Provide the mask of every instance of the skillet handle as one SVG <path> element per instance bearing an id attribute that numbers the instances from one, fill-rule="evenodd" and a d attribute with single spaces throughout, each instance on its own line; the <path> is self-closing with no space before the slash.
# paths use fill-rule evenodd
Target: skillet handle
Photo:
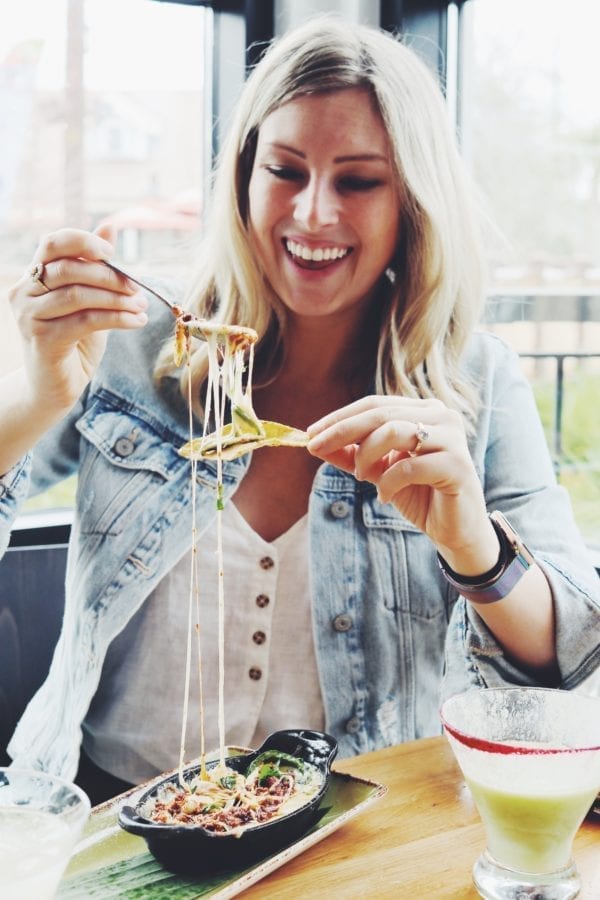
<path id="1" fill-rule="evenodd" d="M 133 807 L 125 804 L 119 811 L 118 817 L 119 825 L 131 833 L 144 836 L 148 829 L 152 827 L 152 823 L 138 815 Z"/>

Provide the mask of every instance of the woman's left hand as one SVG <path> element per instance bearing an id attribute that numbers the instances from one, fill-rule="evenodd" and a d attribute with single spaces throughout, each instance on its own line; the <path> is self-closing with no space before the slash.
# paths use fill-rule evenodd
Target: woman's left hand
<path id="1" fill-rule="evenodd" d="M 465 575 L 471 569 L 485 571 L 484 558 L 495 562 L 498 552 L 498 542 L 487 516 L 482 488 L 471 457 L 461 416 L 436 399 L 421 400 L 392 396 L 368 396 L 328 415 L 309 427 L 309 451 L 314 455 L 376 485 L 381 503 L 392 502 L 405 517 L 429 536 L 449 564 L 463 559 L 463 568 L 457 567 Z"/>
<path id="2" fill-rule="evenodd" d="M 498 560 L 499 540 L 487 515 L 483 491 L 470 454 L 461 417 L 438 400 L 419 400 L 389 396 L 369 396 L 331 413 L 309 427 L 309 452 L 376 485 L 381 502 L 392 502 L 401 513 L 429 537 L 451 568 L 464 576 L 479 576 L 492 568 Z M 556 685 L 560 680 L 556 659 L 552 595 L 543 570 L 534 565 L 501 603 L 478 605 L 477 611 L 509 655 L 520 665 L 535 670 L 548 684 Z"/>

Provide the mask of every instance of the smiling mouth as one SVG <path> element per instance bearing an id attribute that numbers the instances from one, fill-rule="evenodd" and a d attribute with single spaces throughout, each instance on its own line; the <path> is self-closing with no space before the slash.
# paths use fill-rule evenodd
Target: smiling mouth
<path id="1" fill-rule="evenodd" d="M 283 241 L 286 251 L 293 261 L 301 267 L 311 269 L 320 269 L 325 268 L 343 259 L 353 251 L 351 247 L 334 246 L 312 247 L 287 239 Z"/>

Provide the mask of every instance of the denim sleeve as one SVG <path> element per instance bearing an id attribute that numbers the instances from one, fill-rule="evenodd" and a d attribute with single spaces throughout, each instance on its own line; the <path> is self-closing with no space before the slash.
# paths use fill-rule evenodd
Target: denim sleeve
<path id="1" fill-rule="evenodd" d="M 31 461 L 31 455 L 26 455 L 21 461 L 13 466 L 7 473 L 0 477 L 0 559 L 4 554 L 9 542 L 12 528 L 20 506 L 28 494 L 30 481 Z"/>
<path id="2" fill-rule="evenodd" d="M 68 415 L 47 432 L 33 449 L 4 475 L 0 477 L 0 559 L 6 551 L 15 520 L 27 498 L 43 492 L 53 485 L 68 477 L 77 470 L 80 439 L 74 425 L 81 415 L 85 405 L 86 392 Z"/>
<path id="3" fill-rule="evenodd" d="M 474 370 L 485 396 L 477 425 L 477 435 L 471 442 L 474 461 L 482 480 L 488 510 L 500 509 L 520 534 L 546 575 L 551 587 L 555 611 L 557 654 L 562 688 L 575 688 L 600 666 L 600 581 L 575 523 L 568 495 L 556 482 L 552 463 L 531 388 L 521 371 L 518 357 L 497 338 L 483 337 L 475 356 Z M 446 694 L 472 686 L 497 686 L 508 683 L 532 684 L 536 681 L 532 673 L 520 669 L 509 659 L 473 607 L 460 597 L 453 612 L 448 636 Z"/>

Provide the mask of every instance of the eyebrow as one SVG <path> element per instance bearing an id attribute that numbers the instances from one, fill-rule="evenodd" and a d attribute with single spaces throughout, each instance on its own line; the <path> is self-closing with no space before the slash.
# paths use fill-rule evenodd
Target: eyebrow
<path id="1" fill-rule="evenodd" d="M 334 157 L 334 163 L 339 163 L 359 161 L 382 161 L 388 163 L 389 159 L 386 155 L 375 153 L 359 153 L 355 154 L 347 154 Z M 306 154 L 287 144 L 278 142 L 270 142 L 270 146 L 286 151 L 302 159 L 306 159 Z"/>

